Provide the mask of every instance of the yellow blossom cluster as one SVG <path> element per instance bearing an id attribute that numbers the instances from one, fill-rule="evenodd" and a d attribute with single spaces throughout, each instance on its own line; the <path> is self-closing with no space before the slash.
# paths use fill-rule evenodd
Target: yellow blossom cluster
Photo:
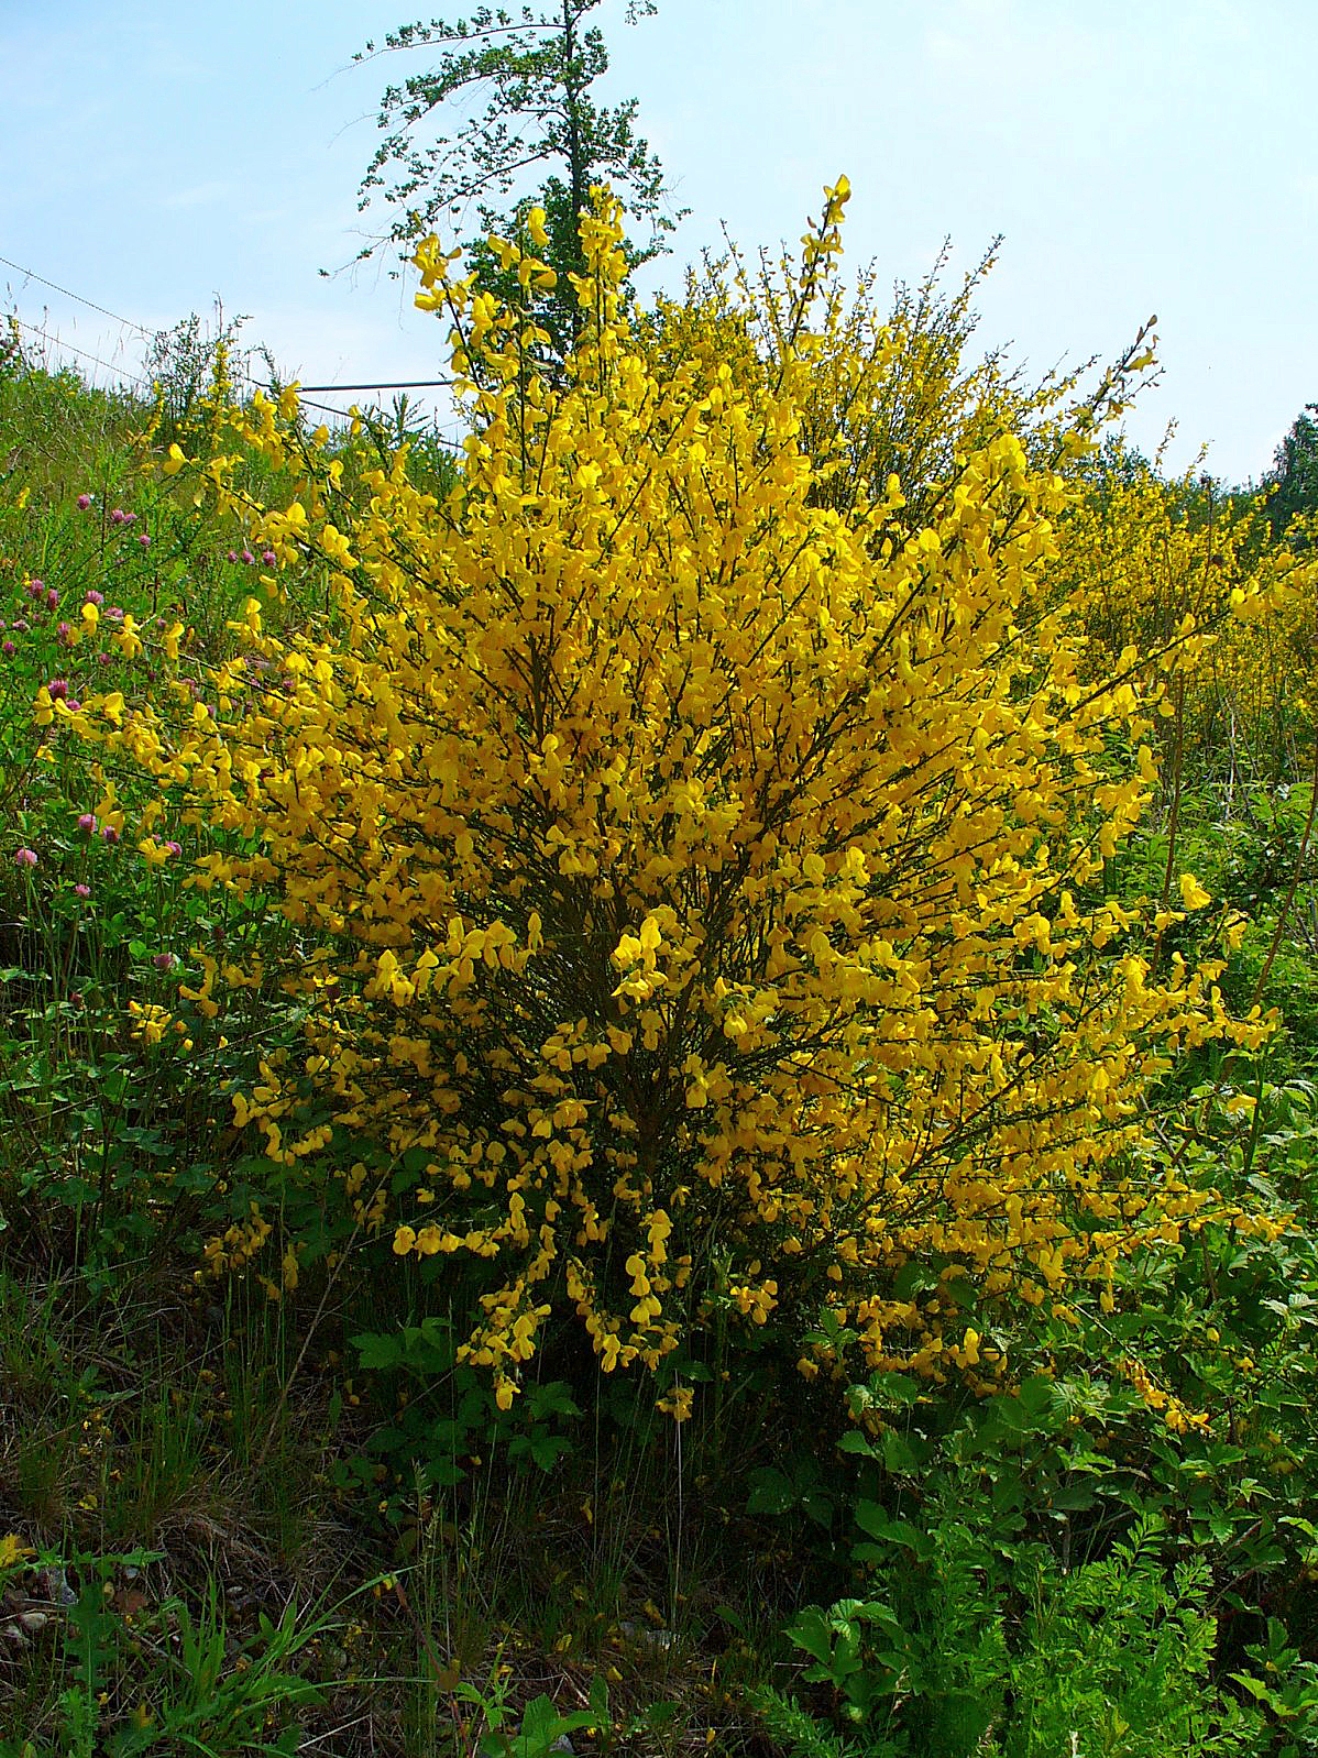
<path id="1" fill-rule="evenodd" d="M 1166 1427 L 1177 1435 L 1208 1428 L 1210 1418 L 1206 1414 L 1192 1412 L 1177 1398 L 1156 1384 L 1143 1364 L 1135 1359 L 1131 1358 L 1122 1363 L 1122 1371 L 1147 1408 L 1161 1415 Z"/>
<path id="2" fill-rule="evenodd" d="M 149 1047 L 164 1043 L 171 1030 L 178 1041 L 178 1048 L 185 1054 L 194 1050 L 194 1041 L 188 1034 L 188 1026 L 184 1020 L 175 1018 L 167 1009 L 158 1004 L 130 999 L 128 1005 L 130 1024 L 129 1035 L 131 1040 Z"/>
<path id="3" fill-rule="evenodd" d="M 224 1271 L 240 1270 L 257 1258 L 271 1235 L 273 1226 L 260 1214 L 257 1203 L 252 1203 L 247 1220 L 230 1226 L 221 1237 L 208 1241 L 203 1251 L 203 1270 L 197 1273 L 216 1275 Z"/>
<path id="4" fill-rule="evenodd" d="M 444 502 L 414 486 L 402 453 L 354 498 L 314 455 L 296 501 L 260 512 L 257 529 L 282 570 L 328 568 L 333 614 L 293 635 L 271 634 L 254 599 L 232 627 L 240 652 L 211 679 L 215 713 L 84 705 L 96 736 L 136 755 L 214 839 L 192 879 L 276 904 L 296 936 L 300 962 L 280 975 L 306 1019 L 303 1052 L 268 1063 L 234 1108 L 279 1165 L 347 1164 L 359 1140 L 417 1176 L 368 1184 L 362 1159 L 342 1184 L 359 1224 L 390 1229 L 399 1256 L 461 1256 L 486 1277 L 464 1354 L 489 1368 L 505 1406 L 549 1323 L 576 1314 L 604 1368 L 656 1368 L 720 1314 L 749 1328 L 784 1323 L 802 1337 L 823 1312 L 854 1331 L 864 1363 L 940 1376 L 1001 1362 L 994 1315 L 1056 1299 L 1080 1278 L 1103 1283 L 1120 1252 L 1198 1226 L 1213 1199 L 1141 1160 L 1142 1100 L 1177 1052 L 1216 1036 L 1256 1045 L 1269 1022 L 1228 1020 L 1215 982 L 1221 966 L 1151 961 L 1152 914 L 1107 894 L 1103 868 L 1139 820 L 1153 777 L 1141 673 L 1093 678 L 1081 606 L 1058 587 L 1059 527 L 1076 505 L 1071 482 L 986 420 L 916 520 L 898 475 L 848 478 L 810 442 L 822 383 L 842 386 L 855 432 L 892 392 L 884 372 L 852 370 L 853 327 L 809 328 L 839 246 L 846 182 L 829 191 L 771 367 L 745 345 L 748 327 L 695 305 L 644 334 L 625 317 L 619 210 L 604 194 L 583 222 L 582 341 L 560 380 L 537 371 L 541 339 L 525 311 L 500 305 L 431 238 L 418 250 L 422 306 L 445 316 L 470 429 L 460 483 Z M 243 442 L 284 465 L 296 452 L 290 409 L 259 399 L 232 418 Z M 252 1255 L 258 1217 L 210 1252 L 229 1263 Z M 210 962 L 195 1003 L 253 974 Z M 527 289 L 552 271 L 499 240 Z M 928 1283 L 906 1293 L 899 1276 L 913 1261 L 933 1267 Z M 957 1279 L 983 1304 L 971 1330 Z M 1212 907 L 1188 875 L 1183 908 Z"/>
<path id="5" fill-rule="evenodd" d="M 1167 722 L 1163 736 L 1177 763 L 1194 750 L 1232 753 L 1233 767 L 1248 774 L 1253 747 L 1309 726 L 1318 636 L 1314 614 L 1318 559 L 1271 540 L 1260 496 L 1224 493 L 1207 475 L 1169 482 L 1148 462 L 1113 445 L 1082 475 L 1074 504 L 1060 527 L 1058 579 L 1083 614 L 1091 639 L 1090 672 L 1108 675 L 1155 666 L 1164 679 L 1160 700 L 1146 686 L 1145 695 Z M 1294 759 L 1295 749 L 1273 752 L 1271 758 Z"/>

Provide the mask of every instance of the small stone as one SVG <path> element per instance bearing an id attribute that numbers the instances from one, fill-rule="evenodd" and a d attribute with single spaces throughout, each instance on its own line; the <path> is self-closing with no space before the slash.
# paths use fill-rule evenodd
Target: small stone
<path id="1" fill-rule="evenodd" d="M 57 1567 L 48 1567 L 40 1572 L 37 1578 L 38 1586 L 44 1598 L 58 1605 L 69 1606 L 76 1604 L 78 1596 L 69 1584 L 65 1570 Z"/>

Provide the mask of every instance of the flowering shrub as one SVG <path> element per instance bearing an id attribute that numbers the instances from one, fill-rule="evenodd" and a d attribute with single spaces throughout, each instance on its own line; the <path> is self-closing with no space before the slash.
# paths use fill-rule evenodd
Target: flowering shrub
<path id="1" fill-rule="evenodd" d="M 1174 768 L 1187 756 L 1197 769 L 1216 769 L 1225 747 L 1237 774 L 1303 772 L 1310 766 L 1295 746 L 1306 744 L 1313 655 L 1312 600 L 1317 570 L 1313 561 L 1282 543 L 1272 543 L 1261 496 L 1223 493 L 1207 476 L 1167 482 L 1148 462 L 1114 444 L 1083 471 L 1080 493 L 1063 526 L 1059 574 L 1083 610 L 1092 639 L 1091 671 L 1120 668 L 1123 653 L 1160 654 L 1170 641 L 1176 643 L 1175 684 L 1162 706 Z"/>
<path id="2" fill-rule="evenodd" d="M 255 598 L 234 630 L 244 650 L 213 674 L 205 704 L 161 699 L 122 715 L 89 697 L 79 721 L 110 750 L 130 751 L 214 838 L 192 880 L 277 909 L 299 939 L 296 963 L 209 957 L 192 1002 L 210 1009 L 225 986 L 280 988 L 304 1010 L 304 1047 L 266 1057 L 259 1083 L 233 1097 L 237 1123 L 259 1129 L 272 1179 L 335 1190 L 341 1224 L 390 1236 L 397 1255 L 470 1261 L 483 1279 L 463 1358 L 490 1368 L 504 1408 L 550 1323 L 574 1312 L 605 1371 L 639 1364 L 670 1380 L 715 1318 L 782 1330 L 810 1378 L 849 1345 L 868 1368 L 991 1377 L 1002 1370 L 1013 1308 L 1064 1305 L 1077 1283 L 1105 1284 L 1121 1252 L 1198 1226 L 1215 1199 L 1139 1155 L 1147 1098 L 1176 1053 L 1217 1037 L 1257 1045 L 1267 1021 L 1229 1022 L 1214 983 L 1222 964 L 1155 963 L 1154 936 L 1211 901 L 1189 873 L 1161 913 L 1109 897 L 1103 868 L 1137 824 L 1155 779 L 1139 668 L 1106 682 L 1087 675 L 1080 606 L 1057 586 L 1057 522 L 1074 502 L 1069 482 L 989 423 L 913 522 L 897 475 L 826 492 L 837 466 L 806 448 L 802 415 L 829 376 L 846 387 L 854 431 L 888 381 L 829 357 L 855 333 L 808 326 L 840 245 L 844 182 L 812 234 L 772 372 L 745 345 L 747 329 L 688 310 L 665 354 L 624 320 L 618 210 L 606 197 L 584 222 L 583 337 L 559 388 L 535 369 L 540 338 L 525 311 L 500 306 L 431 239 L 420 248 L 421 306 L 446 314 L 472 428 L 462 482 L 442 501 L 412 485 L 401 456 L 349 497 L 334 459 L 311 460 L 299 497 L 253 526 L 287 580 L 311 562 L 331 568 L 333 614 L 298 635 L 269 633 Z M 258 398 L 232 425 L 279 468 L 295 454 L 291 411 Z M 494 240 L 528 297 L 552 271 Z"/>

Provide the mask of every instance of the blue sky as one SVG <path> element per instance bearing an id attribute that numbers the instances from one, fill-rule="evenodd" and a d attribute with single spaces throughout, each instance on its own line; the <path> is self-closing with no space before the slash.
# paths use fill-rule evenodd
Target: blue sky
<path id="1" fill-rule="evenodd" d="M 1033 371 L 1118 352 L 1146 316 L 1158 312 L 1164 383 L 1128 421 L 1135 439 L 1151 450 L 1170 420 L 1180 424 L 1168 458 L 1179 467 L 1208 442 L 1210 467 L 1234 481 L 1260 475 L 1300 407 L 1318 396 L 1318 128 L 1318 0 L 659 0 L 658 16 L 626 28 L 623 0 L 605 0 L 597 15 L 614 52 L 609 95 L 638 97 L 642 124 L 688 217 L 649 284 L 678 285 L 683 265 L 720 240 L 720 224 L 746 249 L 798 237 L 823 185 L 845 170 L 855 187 L 846 236 L 852 262 L 876 261 L 882 281 L 919 279 L 950 235 L 955 275 L 1003 233 L 1002 255 L 980 298 L 984 343 L 1008 342 Z M 440 325 L 410 308 L 411 289 L 370 267 L 327 281 L 316 272 L 350 260 L 359 244 L 355 189 L 375 144 L 374 109 L 383 82 L 423 63 L 418 55 L 351 66 L 352 51 L 413 15 L 380 0 L 122 0 L 0 1 L 0 255 L 151 330 L 222 299 L 291 374 L 311 384 L 432 376 L 441 365 Z M 130 373 L 141 363 L 141 336 L 0 264 L 0 297 L 24 319 Z"/>

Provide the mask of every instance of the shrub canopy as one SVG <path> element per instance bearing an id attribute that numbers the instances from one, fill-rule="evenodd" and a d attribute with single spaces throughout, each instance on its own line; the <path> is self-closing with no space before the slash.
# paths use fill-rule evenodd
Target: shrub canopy
<path id="1" fill-rule="evenodd" d="M 1174 1053 L 1214 1037 L 1259 1042 L 1265 1022 L 1230 1025 L 1214 985 L 1220 964 L 1190 969 L 1158 937 L 1208 898 L 1189 874 L 1158 916 L 1112 900 L 1103 873 L 1137 823 L 1155 777 L 1135 656 L 1092 678 L 1075 590 L 1058 591 L 1058 529 L 1076 489 L 1017 435 L 984 421 L 912 522 L 904 487 L 804 443 L 824 383 L 846 389 L 845 433 L 877 423 L 910 359 L 900 331 L 848 318 L 830 292 L 821 329 L 809 325 L 840 245 L 845 179 L 807 240 L 772 357 L 719 305 L 694 297 L 656 330 L 626 321 L 618 207 L 604 194 L 583 224 L 582 336 L 560 384 L 536 370 L 542 342 L 526 309 L 500 305 L 430 239 L 418 252 L 422 304 L 446 316 L 471 426 L 461 484 L 442 502 L 412 486 L 401 455 L 352 499 L 313 447 L 299 501 L 249 515 L 283 571 L 328 560 L 336 598 L 324 624 L 276 638 L 251 600 L 213 703 L 183 722 L 144 707 L 118 732 L 208 828 L 196 880 L 268 898 L 300 935 L 301 963 L 279 975 L 304 1015 L 305 1047 L 268 1060 L 235 1112 L 263 1132 L 266 1156 L 407 1255 L 472 1259 L 483 1289 L 465 1352 L 493 1370 L 505 1404 L 553 1315 L 577 1313 L 605 1370 L 639 1364 L 671 1377 L 717 1314 L 792 1331 L 811 1376 L 846 1329 L 868 1367 L 990 1375 L 1001 1369 L 1013 1305 L 1060 1301 L 1133 1244 L 1195 1225 L 1209 1199 L 1140 1155 L 1148 1098 Z M 292 411 L 258 399 L 235 423 L 278 462 L 298 443 Z M 490 242 L 530 300 L 551 270 L 501 239 Z M 260 970 L 209 957 L 203 988 L 272 980 Z M 1087 418 L 1056 427 L 1058 460 L 1084 452 Z"/>

